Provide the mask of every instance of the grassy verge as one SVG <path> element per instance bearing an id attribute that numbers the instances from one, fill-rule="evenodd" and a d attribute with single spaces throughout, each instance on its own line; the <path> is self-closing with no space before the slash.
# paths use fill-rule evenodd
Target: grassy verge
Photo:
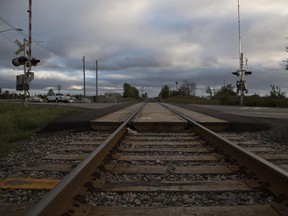
<path id="1" fill-rule="evenodd" d="M 35 131 L 35 130 L 39 129 L 58 118 L 68 114 L 76 110 L 75 109 L 66 107 L 51 106 L 47 107 L 35 106 L 30 106 L 27 108 L 23 108 L 21 104 L 1 103 L 0 106 L 0 156 L 9 153 L 14 146 L 12 143 L 30 137 Z"/>

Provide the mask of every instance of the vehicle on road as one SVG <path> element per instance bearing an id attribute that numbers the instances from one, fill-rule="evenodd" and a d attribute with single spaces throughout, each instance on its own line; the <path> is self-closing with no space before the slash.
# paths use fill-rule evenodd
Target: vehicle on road
<path id="1" fill-rule="evenodd" d="M 91 100 L 90 100 L 86 98 L 79 98 L 75 100 L 75 103 L 91 103 Z"/>
<path id="2" fill-rule="evenodd" d="M 68 101 L 70 103 L 74 103 L 76 99 L 75 97 L 70 97 Z"/>
<path id="3" fill-rule="evenodd" d="M 50 102 L 54 102 L 58 103 L 59 102 L 63 102 L 68 103 L 70 98 L 70 96 L 67 96 L 63 94 L 59 93 L 54 93 L 50 96 L 47 96 L 47 100 L 48 104 Z"/>
<path id="4" fill-rule="evenodd" d="M 28 102 L 43 102 L 43 101 L 40 97 L 34 96 L 29 96 L 28 98 Z"/>

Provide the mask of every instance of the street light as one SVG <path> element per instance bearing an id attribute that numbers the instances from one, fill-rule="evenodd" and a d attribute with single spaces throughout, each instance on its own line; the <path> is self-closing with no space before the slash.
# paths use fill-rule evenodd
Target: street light
<path id="1" fill-rule="evenodd" d="M 13 28 L 9 29 L 0 31 L 0 33 L 2 33 L 8 31 L 14 30 L 19 31 L 23 31 L 23 29 L 17 28 Z"/>

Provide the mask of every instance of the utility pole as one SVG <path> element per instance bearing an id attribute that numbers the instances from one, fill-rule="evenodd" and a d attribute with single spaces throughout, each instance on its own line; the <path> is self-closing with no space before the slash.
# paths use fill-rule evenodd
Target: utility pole
<path id="1" fill-rule="evenodd" d="M 96 98 L 95 102 L 98 103 L 98 62 L 96 59 Z"/>
<path id="2" fill-rule="evenodd" d="M 84 99 L 86 96 L 86 90 L 85 75 L 85 57 L 84 55 L 82 60 L 83 62 L 83 82 L 84 84 L 83 83 L 84 93 Z"/>

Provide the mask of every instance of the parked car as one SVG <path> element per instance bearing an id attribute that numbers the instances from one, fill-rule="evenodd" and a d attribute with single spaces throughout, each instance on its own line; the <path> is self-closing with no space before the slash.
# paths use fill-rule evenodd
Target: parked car
<path id="1" fill-rule="evenodd" d="M 50 96 L 47 96 L 47 100 L 48 104 L 50 102 L 57 102 L 55 103 L 62 102 L 66 102 L 67 104 L 68 100 L 69 102 L 70 96 L 67 96 L 60 93 L 54 93 Z"/>
<path id="2" fill-rule="evenodd" d="M 75 100 L 75 103 L 91 103 L 91 100 L 90 100 L 86 98 L 79 98 Z"/>
<path id="3" fill-rule="evenodd" d="M 74 103 L 76 99 L 75 97 L 70 97 L 68 101 L 70 103 Z"/>
<path id="4" fill-rule="evenodd" d="M 39 97 L 35 96 L 31 96 L 29 97 L 28 98 L 28 102 L 43 102 L 43 100 Z"/>

